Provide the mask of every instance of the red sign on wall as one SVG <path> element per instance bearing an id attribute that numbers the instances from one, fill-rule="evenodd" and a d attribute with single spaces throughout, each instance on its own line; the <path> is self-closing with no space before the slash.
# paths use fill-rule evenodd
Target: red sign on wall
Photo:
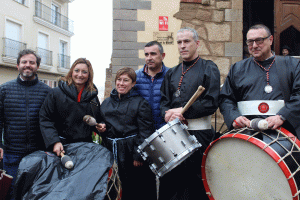
<path id="1" fill-rule="evenodd" d="M 159 16 L 159 31 L 168 31 L 168 17 L 166 16 Z"/>

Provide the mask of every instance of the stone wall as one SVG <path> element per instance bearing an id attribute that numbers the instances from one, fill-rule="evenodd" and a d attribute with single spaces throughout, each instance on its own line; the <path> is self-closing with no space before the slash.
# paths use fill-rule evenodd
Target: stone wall
<path id="1" fill-rule="evenodd" d="M 139 65 L 143 65 L 145 63 L 140 58 L 139 60 L 138 51 L 144 48 L 145 43 L 137 43 L 137 31 L 143 31 L 145 28 L 145 23 L 143 22 L 137 21 L 137 9 L 147 10 L 151 10 L 151 1 L 139 0 L 113 0 L 113 49 L 111 63 L 110 68 L 106 68 L 106 74 L 105 91 L 104 98 L 108 97 L 115 84 L 114 83 L 115 75 L 118 69 L 125 67 L 130 67 L 134 69 L 137 69 Z"/>

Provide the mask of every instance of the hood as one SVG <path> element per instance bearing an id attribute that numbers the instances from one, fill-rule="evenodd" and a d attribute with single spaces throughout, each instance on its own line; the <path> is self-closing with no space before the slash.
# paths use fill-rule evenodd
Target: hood
<path id="1" fill-rule="evenodd" d="M 124 99 L 131 98 L 129 97 L 139 96 L 139 95 L 135 87 L 133 87 L 127 94 L 123 95 L 121 95 L 121 100 Z M 115 87 L 111 92 L 110 96 L 112 97 L 110 98 L 113 98 L 117 100 L 119 100 L 118 93 Z"/>
<path id="2" fill-rule="evenodd" d="M 74 84 L 68 85 L 67 84 L 65 81 L 59 81 L 58 87 L 68 96 L 75 101 L 77 101 L 78 92 L 76 86 Z M 81 97 L 81 102 L 89 102 L 94 98 L 97 96 L 98 92 L 97 88 L 95 86 L 93 87 L 97 90 L 96 91 L 88 92 L 90 91 L 83 90 Z"/>

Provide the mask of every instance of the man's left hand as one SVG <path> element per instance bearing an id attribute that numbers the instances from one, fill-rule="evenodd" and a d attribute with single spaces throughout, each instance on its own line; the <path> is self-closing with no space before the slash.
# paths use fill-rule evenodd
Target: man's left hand
<path id="1" fill-rule="evenodd" d="M 268 123 L 268 128 L 270 128 L 274 130 L 281 126 L 284 122 L 280 117 L 279 115 L 274 115 L 276 116 L 271 116 L 265 119 Z"/>

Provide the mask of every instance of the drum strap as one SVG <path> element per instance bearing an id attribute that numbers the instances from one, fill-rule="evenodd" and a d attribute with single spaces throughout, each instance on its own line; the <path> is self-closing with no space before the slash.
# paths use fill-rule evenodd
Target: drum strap
<path id="1" fill-rule="evenodd" d="M 123 140 L 137 136 L 137 134 L 134 135 L 133 135 L 123 138 L 106 138 L 112 141 L 113 154 L 115 162 L 118 164 L 117 159 L 117 154 L 118 156 L 117 151 L 117 142 L 121 140 Z"/>

